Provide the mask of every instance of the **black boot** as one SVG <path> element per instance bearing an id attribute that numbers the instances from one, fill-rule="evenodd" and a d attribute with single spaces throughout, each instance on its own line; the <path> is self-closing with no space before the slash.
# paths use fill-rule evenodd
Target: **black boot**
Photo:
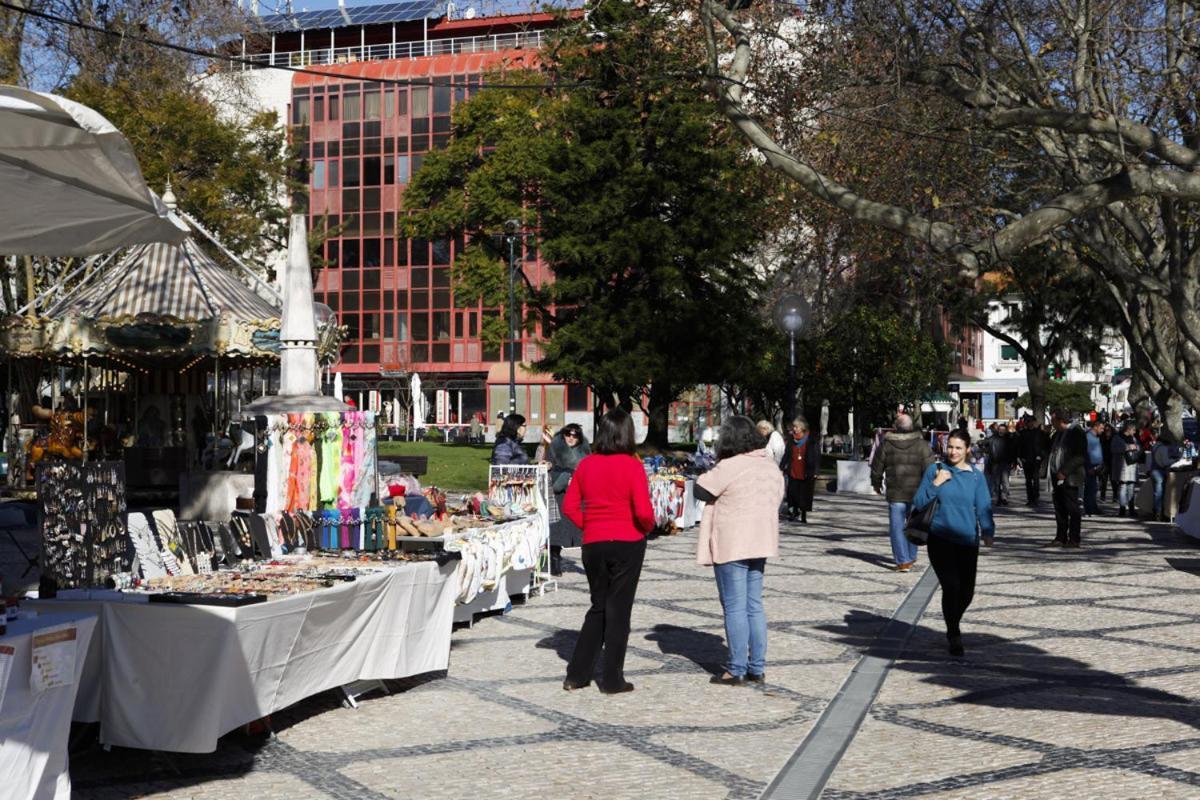
<path id="1" fill-rule="evenodd" d="M 550 552 L 550 572 L 552 576 L 562 576 L 562 555 L 561 557 L 562 546 L 551 545 Z"/>
<path id="2" fill-rule="evenodd" d="M 807 512 L 805 511 L 801 511 L 800 514 L 800 521 L 804 524 L 808 523 L 807 522 Z"/>

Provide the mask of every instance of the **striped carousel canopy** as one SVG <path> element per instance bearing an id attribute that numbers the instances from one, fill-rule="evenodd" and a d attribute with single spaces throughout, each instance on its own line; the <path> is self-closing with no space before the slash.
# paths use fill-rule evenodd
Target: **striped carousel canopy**
<path id="1" fill-rule="evenodd" d="M 179 245 L 158 243 L 136 247 L 115 267 L 75 295 L 66 297 L 46 312 L 49 317 L 75 316 L 96 321 L 117 321 L 149 316 L 189 323 L 207 321 L 224 314 L 233 320 L 247 322 L 278 321 L 282 311 L 236 277 L 219 266 L 189 238 Z"/>

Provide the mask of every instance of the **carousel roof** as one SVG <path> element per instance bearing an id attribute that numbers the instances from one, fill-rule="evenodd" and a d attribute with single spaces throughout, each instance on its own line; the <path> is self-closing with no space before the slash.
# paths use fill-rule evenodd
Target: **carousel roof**
<path id="1" fill-rule="evenodd" d="M 209 320 L 224 314 L 235 320 L 255 322 L 279 320 L 281 310 L 217 264 L 189 237 L 180 246 L 158 243 L 134 248 L 122 261 L 91 285 L 57 303 L 46 312 L 46 316 L 57 318 L 73 314 L 86 319 L 110 321 L 130 319 L 145 315 L 190 322 Z"/>

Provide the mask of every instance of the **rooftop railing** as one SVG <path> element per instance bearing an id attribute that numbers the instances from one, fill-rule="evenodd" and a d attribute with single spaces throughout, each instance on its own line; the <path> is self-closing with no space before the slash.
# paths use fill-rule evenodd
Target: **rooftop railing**
<path id="1" fill-rule="evenodd" d="M 316 48 L 282 52 L 246 54 L 244 68 L 279 66 L 297 67 L 330 65 L 371 61 L 407 59 L 450 54 L 494 52 L 507 49 L 540 48 L 545 42 L 545 30 L 498 34 L 376 44 L 354 47 Z"/>

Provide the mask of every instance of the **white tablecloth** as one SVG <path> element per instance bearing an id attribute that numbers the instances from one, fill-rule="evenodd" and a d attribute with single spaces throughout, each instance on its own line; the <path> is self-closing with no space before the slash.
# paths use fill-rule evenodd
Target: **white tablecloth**
<path id="1" fill-rule="evenodd" d="M 326 589 L 236 608 L 119 602 L 45 600 L 34 604 L 41 608 L 63 607 L 92 610 L 100 615 L 99 647 L 87 666 L 90 673 L 76 705 L 75 720 L 100 722 L 100 739 L 103 744 L 176 752 L 213 752 L 220 736 L 244 724 L 291 705 L 311 695 L 358 680 L 396 678 L 444 669 L 448 666 L 455 593 L 454 562 L 442 568 L 431 562 L 404 565 Z"/>
<path id="2" fill-rule="evenodd" d="M 27 798 L 69 800 L 71 793 L 67 764 L 67 750 L 72 712 L 81 675 L 96 623 L 96 616 L 77 614 L 45 614 L 38 618 L 9 623 L 7 635 L 0 637 L 0 644 L 15 649 L 6 691 L 0 706 L 0 797 L 16 800 Z M 74 680 L 70 685 L 47 689 L 37 694 L 30 692 L 32 636 L 36 633 L 59 624 L 76 627 L 76 642 Z"/>

